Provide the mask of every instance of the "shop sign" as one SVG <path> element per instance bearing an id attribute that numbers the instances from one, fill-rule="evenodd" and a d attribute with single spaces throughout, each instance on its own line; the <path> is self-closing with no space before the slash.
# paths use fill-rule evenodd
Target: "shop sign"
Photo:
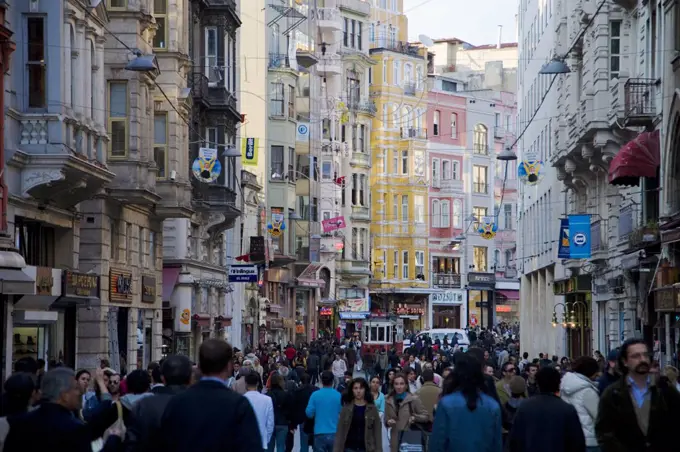
<path id="1" fill-rule="evenodd" d="M 249 256 L 251 261 L 265 261 L 265 240 L 264 236 L 251 236 L 250 239 Z"/>
<path id="2" fill-rule="evenodd" d="M 673 312 L 675 307 L 675 289 L 671 287 L 667 288 L 662 288 L 655 291 L 654 302 L 655 307 L 655 311 L 660 312 Z"/>
<path id="3" fill-rule="evenodd" d="M 283 321 L 283 326 L 290 329 L 295 328 L 295 322 L 293 319 L 289 318 L 284 318 Z"/>
<path id="4" fill-rule="evenodd" d="M 231 265 L 228 270 L 228 276 L 229 282 L 247 282 L 254 283 L 258 282 L 259 274 L 257 265 Z"/>
<path id="5" fill-rule="evenodd" d="M 131 303 L 132 301 L 132 277 L 131 273 L 111 269 L 110 274 L 110 301 L 116 302 Z"/>
<path id="6" fill-rule="evenodd" d="M 418 306 L 397 306 L 396 311 L 397 315 L 422 315 L 424 314 L 424 310 L 422 307 Z"/>
<path id="7" fill-rule="evenodd" d="M 495 312 L 504 313 L 508 313 L 512 311 L 512 310 L 511 306 L 505 305 L 497 305 L 495 309 L 497 311 Z"/>
<path id="8" fill-rule="evenodd" d="M 269 322 L 269 328 L 273 330 L 278 330 L 283 329 L 283 319 L 271 319 Z"/>
<path id="9" fill-rule="evenodd" d="M 76 297 L 99 298 L 99 277 L 95 275 L 75 272 L 65 270 L 63 274 L 63 295 L 67 297 Z"/>
<path id="10" fill-rule="evenodd" d="M 142 294 L 141 301 L 145 303 L 155 303 L 156 299 L 156 278 L 148 276 L 142 276 Z"/>
<path id="11" fill-rule="evenodd" d="M 52 274 L 52 268 L 42 267 L 36 267 L 36 295 L 43 295 L 52 296 L 52 289 L 54 285 L 54 280 Z"/>
<path id="12" fill-rule="evenodd" d="M 323 307 L 319 308 L 319 315 L 322 316 L 332 316 L 333 312 L 333 308 L 329 307 Z"/>
<path id="13" fill-rule="evenodd" d="M 301 325 L 296 325 L 295 330 L 296 328 L 296 334 L 305 334 L 305 326 L 300 324 Z"/>
<path id="14" fill-rule="evenodd" d="M 467 274 L 468 284 L 473 285 L 477 285 L 494 286 L 496 281 L 495 274 L 493 273 L 480 273 L 472 272 Z"/>
<path id="15" fill-rule="evenodd" d="M 364 313 L 370 313 L 370 305 L 368 299 L 347 299 L 338 303 L 340 313 L 341 312 Z"/>
<path id="16" fill-rule="evenodd" d="M 442 293 L 435 293 L 430 295 L 430 302 L 433 304 L 454 304 L 463 303 L 464 299 L 464 291 L 447 291 Z"/>

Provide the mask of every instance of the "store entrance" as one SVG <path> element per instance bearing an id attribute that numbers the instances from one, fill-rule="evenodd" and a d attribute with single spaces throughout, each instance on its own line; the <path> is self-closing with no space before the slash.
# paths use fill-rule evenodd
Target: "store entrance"
<path id="1" fill-rule="evenodd" d="M 49 343 L 50 325 L 44 325 L 31 326 L 27 325 L 16 325 L 13 329 L 13 354 L 12 359 L 14 368 L 14 363 L 21 358 L 30 357 L 37 360 L 42 359 L 49 362 Z"/>

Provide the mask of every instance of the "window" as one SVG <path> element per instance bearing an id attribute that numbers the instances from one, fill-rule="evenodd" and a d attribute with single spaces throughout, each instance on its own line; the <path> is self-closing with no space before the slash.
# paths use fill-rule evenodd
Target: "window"
<path id="1" fill-rule="evenodd" d="M 168 152 L 167 143 L 167 113 L 156 112 L 154 115 L 154 159 L 157 169 L 157 178 L 162 179 L 167 178 L 167 166 L 168 160 L 167 150 Z"/>
<path id="2" fill-rule="evenodd" d="M 462 204 L 460 200 L 454 200 L 453 203 L 453 227 L 456 228 L 461 228 L 462 226 Z"/>
<path id="3" fill-rule="evenodd" d="M 424 251 L 415 251 L 415 275 L 418 280 L 424 278 L 425 266 L 424 268 L 425 255 Z"/>
<path id="4" fill-rule="evenodd" d="M 357 253 L 359 242 L 358 228 L 352 228 L 351 248 L 351 252 L 350 254 L 352 259 L 357 259 L 358 255 Z"/>
<path id="5" fill-rule="evenodd" d="M 295 148 L 289 147 L 288 170 L 288 178 L 290 182 L 295 182 L 297 179 L 297 175 L 295 169 L 295 160 L 296 156 L 295 152 Z"/>
<path id="6" fill-rule="evenodd" d="M 324 118 L 321 123 L 322 125 L 322 139 L 326 140 L 330 140 L 331 138 L 331 123 L 330 119 L 326 118 Z"/>
<path id="7" fill-rule="evenodd" d="M 295 111 L 295 97 L 296 99 L 295 90 L 295 86 L 289 85 L 288 94 L 288 118 L 296 120 Z"/>
<path id="8" fill-rule="evenodd" d="M 387 277 L 387 253 L 384 249 L 382 252 L 382 277 L 385 278 Z"/>
<path id="9" fill-rule="evenodd" d="M 452 164 L 452 179 L 455 180 L 459 180 L 459 162 L 457 161 L 453 161 Z"/>
<path id="10" fill-rule="evenodd" d="M 156 263 L 155 240 L 155 232 L 150 230 L 149 233 L 148 251 L 149 257 L 149 263 L 152 269 L 156 269 Z"/>
<path id="11" fill-rule="evenodd" d="M 388 61 L 387 59 L 383 59 L 382 69 L 382 73 L 383 83 L 386 84 L 387 82 L 387 75 Z"/>
<path id="12" fill-rule="evenodd" d="M 154 17 L 156 21 L 157 28 L 153 40 L 153 48 L 157 50 L 167 50 L 167 36 L 168 32 L 167 15 L 168 0 L 154 0 Z"/>
<path id="13" fill-rule="evenodd" d="M 357 25 L 356 44 L 356 48 L 361 51 L 363 47 L 362 42 L 362 31 L 363 23 L 359 21 L 357 21 Z"/>
<path id="14" fill-rule="evenodd" d="M 439 159 L 433 159 L 432 162 L 432 178 L 433 186 L 438 187 L 440 183 L 440 163 Z"/>
<path id="15" fill-rule="evenodd" d="M 351 25 L 349 43 L 349 47 L 354 48 L 355 48 L 356 25 L 356 20 L 352 19 L 351 21 Z"/>
<path id="16" fill-rule="evenodd" d="M 285 85 L 282 83 L 271 83 L 271 91 L 270 110 L 271 108 L 270 116 L 278 116 L 280 117 L 284 116 L 285 89 Z"/>
<path id="17" fill-rule="evenodd" d="M 205 134 L 206 140 L 204 143 L 204 147 L 212 149 L 217 149 L 218 145 L 217 133 L 218 129 L 215 127 L 207 127 L 205 130 Z"/>
<path id="18" fill-rule="evenodd" d="M 218 31 L 216 27 L 205 27 L 205 53 L 204 72 L 210 83 L 217 83 L 220 79 L 220 72 L 218 66 Z"/>
<path id="19" fill-rule="evenodd" d="M 369 26 L 369 41 L 370 43 L 374 43 L 375 41 L 375 24 L 373 23 L 372 22 Z"/>
<path id="20" fill-rule="evenodd" d="M 28 75 L 28 104 L 29 108 L 45 108 L 47 93 L 45 55 L 45 29 L 44 18 L 40 17 L 29 17 L 27 20 L 28 35 L 27 56 L 26 60 Z M 71 75 L 75 78 L 75 73 Z M 75 43 L 71 45 L 75 47 Z"/>
<path id="21" fill-rule="evenodd" d="M 621 29 L 622 21 L 618 20 L 610 21 L 610 79 L 619 78 L 620 69 L 621 47 Z"/>
<path id="22" fill-rule="evenodd" d="M 126 8 L 127 6 L 127 0 L 108 0 L 107 5 L 110 8 Z"/>
<path id="23" fill-rule="evenodd" d="M 109 110 L 108 131 L 111 138 L 109 142 L 109 157 L 123 157 L 127 156 L 128 148 L 128 103 L 127 82 L 119 81 L 111 81 L 109 84 Z"/>
<path id="24" fill-rule="evenodd" d="M 387 174 L 388 174 L 388 152 L 387 150 L 383 150 L 381 157 L 382 165 L 382 173 Z"/>
<path id="25" fill-rule="evenodd" d="M 271 161 L 271 180 L 283 180 L 284 176 L 284 146 L 271 146 L 270 163 Z"/>
<path id="26" fill-rule="evenodd" d="M 398 221 L 399 217 L 399 212 L 398 208 L 399 200 L 399 195 L 393 195 L 393 211 L 392 216 L 395 222 Z"/>
<path id="27" fill-rule="evenodd" d="M 407 251 L 403 251 L 402 254 L 402 279 L 408 280 L 409 278 L 409 252 Z"/>
<path id="28" fill-rule="evenodd" d="M 399 276 L 399 272 L 398 267 L 399 269 L 399 252 L 394 250 L 393 255 L 393 278 L 398 280 Z"/>
<path id="29" fill-rule="evenodd" d="M 395 150 L 393 152 L 393 170 L 392 174 L 398 174 L 399 172 L 399 151 Z"/>
<path id="30" fill-rule="evenodd" d="M 404 175 L 408 175 L 409 171 L 409 158 L 408 151 L 402 151 L 401 154 L 401 159 L 402 163 L 401 168 L 401 173 Z"/>
<path id="31" fill-rule="evenodd" d="M 110 259 L 118 261 L 119 256 L 119 243 L 118 224 L 114 219 L 110 219 L 110 236 L 109 240 L 110 244 Z"/>
<path id="32" fill-rule="evenodd" d="M 415 195 L 414 198 L 414 219 L 415 223 L 424 224 L 425 210 L 424 197 L 421 195 Z"/>
<path id="33" fill-rule="evenodd" d="M 476 124 L 474 130 L 474 136 L 473 151 L 475 154 L 479 154 L 486 155 L 488 152 L 488 132 L 487 127 L 481 124 Z"/>
<path id="34" fill-rule="evenodd" d="M 442 163 L 442 168 L 443 180 L 450 180 L 451 178 L 451 162 L 448 160 L 443 160 Z"/>
<path id="35" fill-rule="evenodd" d="M 145 267 L 144 256 L 144 248 L 143 244 L 145 236 L 145 229 L 140 226 L 137 228 L 138 232 L 137 246 L 138 262 L 140 267 Z"/>
<path id="36" fill-rule="evenodd" d="M 487 272 L 487 247 L 475 246 L 473 248 L 473 256 L 474 270 L 480 272 Z"/>
<path id="37" fill-rule="evenodd" d="M 132 251 L 133 225 L 130 223 L 126 223 L 125 245 L 126 257 L 126 261 L 128 264 L 132 264 Z"/>
<path id="38" fill-rule="evenodd" d="M 360 242 L 359 255 L 362 260 L 366 259 L 367 257 L 366 253 L 368 246 L 368 230 L 365 228 L 361 228 L 359 232 L 360 232 Z"/>
<path id="39" fill-rule="evenodd" d="M 408 195 L 402 195 L 401 199 L 402 201 L 402 222 L 408 222 L 409 216 Z"/>
<path id="40" fill-rule="evenodd" d="M 352 193 L 352 205 L 354 206 L 358 205 L 358 191 L 359 179 L 358 174 L 354 173 L 353 175 L 352 173 L 352 189 L 351 187 Z"/>
<path id="41" fill-rule="evenodd" d="M 365 191 L 366 181 L 366 175 L 362 174 L 359 177 L 359 204 L 362 206 L 366 206 L 366 201 L 365 197 L 366 189 Z"/>
<path id="42" fill-rule="evenodd" d="M 436 110 L 434 113 L 433 124 L 433 132 L 434 136 L 439 136 L 440 113 L 440 111 Z"/>
<path id="43" fill-rule="evenodd" d="M 486 194 L 488 192 L 487 183 L 487 176 L 488 168 L 485 166 L 477 165 L 473 165 L 473 191 L 476 193 Z"/>
<path id="44" fill-rule="evenodd" d="M 494 252 L 494 260 L 493 262 L 494 270 L 498 270 L 500 266 L 500 262 L 501 254 L 500 250 L 496 249 Z"/>
<path id="45" fill-rule="evenodd" d="M 437 228 L 441 227 L 441 204 L 439 200 L 435 198 L 432 202 L 432 226 L 433 228 Z"/>
<path id="46" fill-rule="evenodd" d="M 14 231 L 15 245 L 24 259 L 27 265 L 47 267 L 55 267 L 55 251 L 56 245 L 55 228 L 44 225 L 42 223 L 19 217 L 15 217 Z"/>
<path id="47" fill-rule="evenodd" d="M 398 60 L 394 60 L 393 63 L 393 85 L 400 85 L 400 63 Z"/>
<path id="48" fill-rule="evenodd" d="M 451 138 L 457 138 L 457 114 L 455 113 L 451 113 L 450 119 L 451 133 Z"/>
<path id="49" fill-rule="evenodd" d="M 512 122 L 511 115 L 506 115 L 505 120 L 505 127 L 506 131 L 511 133 L 512 131 Z"/>
<path id="50" fill-rule="evenodd" d="M 510 204 L 505 204 L 504 207 L 504 219 L 505 229 L 510 230 L 515 229 L 513 228 L 512 215 L 512 205 Z"/>
<path id="51" fill-rule="evenodd" d="M 366 151 L 366 145 L 365 147 L 366 139 L 366 126 L 362 124 L 362 125 L 359 126 L 359 151 L 363 153 L 367 152 Z"/>
<path id="52" fill-rule="evenodd" d="M 389 108 L 388 104 L 383 104 L 382 107 L 383 111 L 382 116 L 382 127 L 386 129 L 389 127 Z"/>
<path id="53" fill-rule="evenodd" d="M 333 176 L 333 166 L 332 161 L 322 161 L 322 180 L 331 180 Z"/>
<path id="54" fill-rule="evenodd" d="M 486 207 L 473 207 L 473 216 L 475 217 L 475 221 L 473 226 L 476 231 L 478 229 L 480 224 L 487 215 L 488 212 Z"/>
<path id="55" fill-rule="evenodd" d="M 344 18 L 343 31 L 343 45 L 346 47 L 350 46 L 349 45 L 349 20 L 348 18 Z"/>
<path id="56" fill-rule="evenodd" d="M 444 199 L 441 203 L 441 227 L 444 228 L 449 228 L 450 226 L 450 201 Z"/>

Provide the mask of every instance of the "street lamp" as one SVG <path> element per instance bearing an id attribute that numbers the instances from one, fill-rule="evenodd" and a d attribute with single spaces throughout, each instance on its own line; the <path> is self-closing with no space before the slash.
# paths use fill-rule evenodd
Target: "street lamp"
<path id="1" fill-rule="evenodd" d="M 566 74 L 572 72 L 568 66 L 565 61 L 565 58 L 563 57 L 554 56 L 551 61 L 542 66 L 538 74 L 553 75 Z"/>
<path id="2" fill-rule="evenodd" d="M 498 159 L 496 160 L 509 162 L 510 161 L 514 161 L 518 159 L 517 155 L 509 148 L 506 148 L 498 154 L 497 158 Z"/>
<path id="3" fill-rule="evenodd" d="M 552 326 L 555 327 L 559 324 L 560 324 L 564 327 L 568 326 L 567 325 L 566 320 L 567 306 L 563 303 L 556 303 L 553 309 L 552 320 Z M 557 312 L 556 310 L 557 306 L 562 306 L 563 308 L 562 312 L 561 321 L 559 321 Z"/>

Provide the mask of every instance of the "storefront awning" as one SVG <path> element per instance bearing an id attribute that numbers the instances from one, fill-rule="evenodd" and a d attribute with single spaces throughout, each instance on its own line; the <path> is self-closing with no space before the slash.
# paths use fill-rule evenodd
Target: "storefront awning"
<path id="1" fill-rule="evenodd" d="M 519 291 L 515 290 L 497 290 L 496 292 L 504 297 L 509 300 L 518 300 L 520 299 L 520 295 Z"/>
<path id="2" fill-rule="evenodd" d="M 163 268 L 162 293 L 162 301 L 170 301 L 173 292 L 182 268 Z"/>
<path id="3" fill-rule="evenodd" d="M 317 278 L 317 271 L 321 268 L 321 264 L 312 263 L 307 266 L 300 274 L 296 279 L 297 285 L 303 287 L 317 288 L 315 287 L 323 288 L 325 285 L 325 281 L 321 279 Z"/>
<path id="4" fill-rule="evenodd" d="M 7 295 L 30 295 L 35 294 L 36 288 L 36 281 L 20 269 L 6 268 L 0 268 L 0 293 Z"/>
<path id="5" fill-rule="evenodd" d="M 625 186 L 638 186 L 640 177 L 656 177 L 658 168 L 660 164 L 660 143 L 659 130 L 649 132 L 644 132 L 640 134 L 634 139 L 623 146 L 611 162 L 609 168 L 609 183 L 612 185 Z"/>

